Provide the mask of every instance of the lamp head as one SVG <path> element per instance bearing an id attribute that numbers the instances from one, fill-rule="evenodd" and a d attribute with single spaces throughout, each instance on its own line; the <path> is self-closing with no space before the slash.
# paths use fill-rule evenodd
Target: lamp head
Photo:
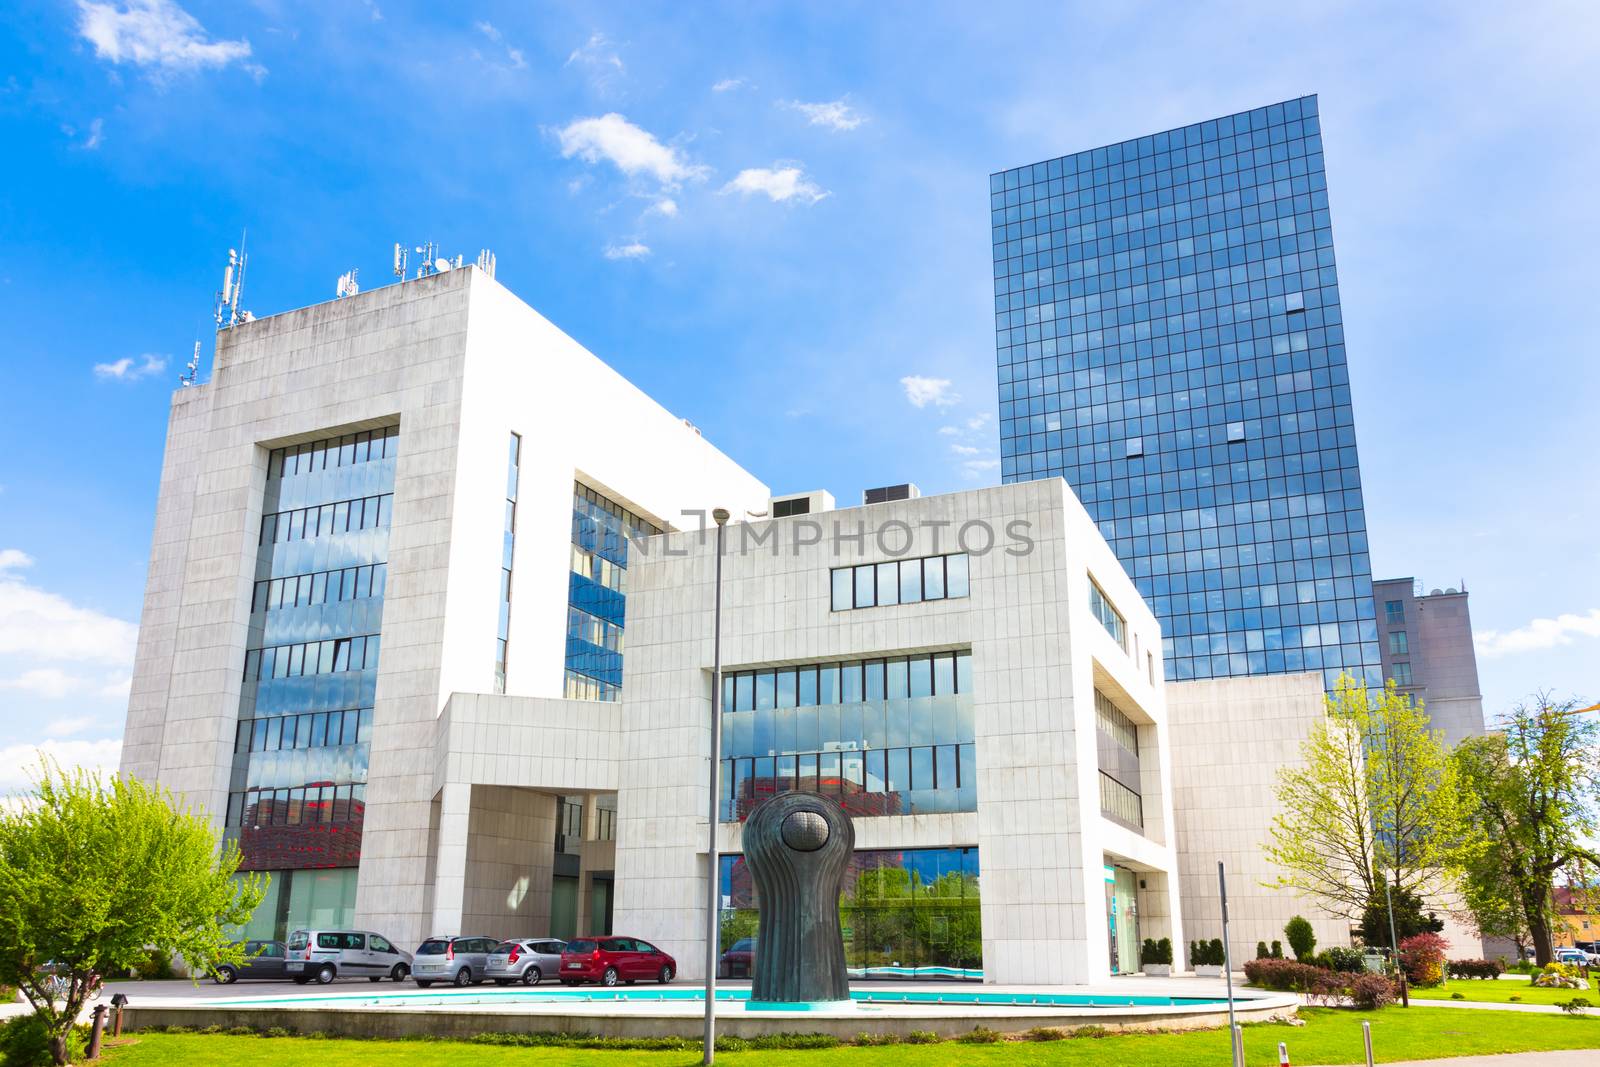
<path id="1" fill-rule="evenodd" d="M 724 526 L 730 518 L 730 512 L 724 508 L 713 509 L 712 516 L 717 526 Z"/>

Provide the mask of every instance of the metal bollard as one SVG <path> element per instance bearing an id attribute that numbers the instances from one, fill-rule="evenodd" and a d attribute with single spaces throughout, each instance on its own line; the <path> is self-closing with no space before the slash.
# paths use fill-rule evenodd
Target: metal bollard
<path id="1" fill-rule="evenodd" d="M 1280 1067 L 1292 1067 L 1285 1041 L 1278 1044 L 1279 1060 Z"/>
<path id="2" fill-rule="evenodd" d="M 107 1006 L 103 1004 L 96 1004 L 92 1014 L 91 1032 L 85 1059 L 93 1060 L 98 1059 L 100 1055 L 101 1039 L 106 1020 Z"/>
<path id="3" fill-rule="evenodd" d="M 1371 1034 L 1370 1021 L 1362 1021 L 1365 1056 L 1366 1067 L 1374 1067 L 1374 1060 Z"/>
<path id="4" fill-rule="evenodd" d="M 1243 1044 L 1242 1025 L 1235 1023 L 1232 1028 L 1231 1038 L 1232 1042 L 1232 1059 L 1233 1067 L 1245 1067 L 1245 1058 Z"/>

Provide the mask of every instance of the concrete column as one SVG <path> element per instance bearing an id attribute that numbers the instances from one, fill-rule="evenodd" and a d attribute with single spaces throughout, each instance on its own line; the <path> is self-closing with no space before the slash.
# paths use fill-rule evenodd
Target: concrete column
<path id="1" fill-rule="evenodd" d="M 467 783 L 447 783 L 439 793 L 439 824 L 436 857 L 431 926 L 423 936 L 460 933 L 463 916 L 472 793 L 472 786 Z"/>

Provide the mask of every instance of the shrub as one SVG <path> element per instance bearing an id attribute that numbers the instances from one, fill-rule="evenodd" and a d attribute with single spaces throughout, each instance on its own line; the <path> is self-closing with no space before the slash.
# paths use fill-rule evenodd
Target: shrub
<path id="1" fill-rule="evenodd" d="M 1312 926 L 1304 917 L 1297 915 L 1289 920 L 1284 929 L 1284 933 L 1297 960 L 1305 963 L 1314 954 L 1316 939 Z"/>
<path id="2" fill-rule="evenodd" d="M 1332 946 L 1319 955 L 1323 966 L 1330 970 L 1345 973 L 1363 973 L 1365 969 L 1363 954 L 1359 949 L 1340 946 Z"/>
<path id="3" fill-rule="evenodd" d="M 1582 1014 L 1593 1005 L 1586 997 L 1575 997 L 1565 1002 L 1558 1002 L 1558 1006 L 1565 1012 L 1575 1015 Z"/>
<path id="4" fill-rule="evenodd" d="M 1029 1030 L 1026 1035 L 1029 1040 L 1036 1041 L 1054 1041 L 1064 1039 L 1067 1035 L 1062 1030 L 1055 1028 L 1037 1027 Z"/>
<path id="5" fill-rule="evenodd" d="M 168 952 L 158 949 L 152 949 L 145 960 L 136 966 L 139 978 L 147 980 L 169 980 L 175 977 L 171 956 Z"/>
<path id="6" fill-rule="evenodd" d="M 1270 951 L 1271 957 L 1277 959 L 1282 959 L 1284 956 L 1281 942 L 1275 939 L 1271 944 Z"/>
<path id="7" fill-rule="evenodd" d="M 1500 962 L 1478 959 L 1450 960 L 1446 966 L 1449 978 L 1490 980 L 1498 978 L 1505 968 Z"/>
<path id="8" fill-rule="evenodd" d="M 1173 961 L 1173 950 L 1172 943 L 1170 938 L 1162 937 L 1157 943 L 1157 949 L 1159 956 L 1156 962 L 1160 964 L 1172 965 Z"/>
<path id="9" fill-rule="evenodd" d="M 1111 1031 L 1101 1025 L 1086 1025 L 1078 1027 L 1071 1031 L 1071 1037 L 1076 1038 L 1098 1039 L 1109 1036 Z"/>
<path id="10" fill-rule="evenodd" d="M 1407 974 L 1412 983 L 1418 986 L 1436 986 L 1443 982 L 1445 973 L 1444 969 L 1445 955 L 1448 943 L 1436 933 L 1425 932 L 1414 935 L 1402 941 L 1400 947 L 1401 956 Z"/>
<path id="11" fill-rule="evenodd" d="M 51 1031 L 46 1022 L 39 1015 L 31 1013 L 15 1016 L 0 1025 L 0 1063 L 7 1067 L 41 1067 L 54 1063 L 50 1048 Z M 70 1062 L 82 1059 L 87 1042 L 88 1026 L 78 1025 L 67 1032 L 67 1051 Z"/>
<path id="12" fill-rule="evenodd" d="M 972 1030 L 961 1035 L 957 1040 L 966 1043 L 995 1043 L 1001 1041 L 1003 1036 L 1000 1032 L 982 1025 L 978 1025 Z"/>
<path id="13" fill-rule="evenodd" d="M 1396 992 L 1393 981 L 1386 976 L 1374 974 L 1362 974 L 1352 979 L 1349 989 L 1349 995 L 1354 1006 L 1361 1010 L 1374 1011 L 1381 1009 L 1396 1000 Z"/>
<path id="14" fill-rule="evenodd" d="M 936 1032 L 924 1030 L 914 1030 L 905 1035 L 905 1044 L 931 1044 L 938 1043 L 942 1040 Z"/>
<path id="15" fill-rule="evenodd" d="M 1288 992 L 1309 992 L 1322 976 L 1331 973 L 1309 965 L 1287 960 L 1269 957 L 1246 962 L 1244 969 L 1248 983 L 1264 988 Z"/>
<path id="16" fill-rule="evenodd" d="M 1141 965 L 1153 965 L 1159 962 L 1157 958 L 1158 950 L 1154 939 L 1146 938 L 1142 944 L 1140 954 L 1140 961 Z"/>
<path id="17" fill-rule="evenodd" d="M 883 1033 L 861 1032 L 857 1036 L 854 1043 L 861 1046 L 882 1046 L 900 1043 L 900 1035 L 887 1032 Z"/>
<path id="18" fill-rule="evenodd" d="M 1268 958 L 1269 952 L 1267 945 L 1265 941 L 1258 941 L 1256 948 L 1255 959 L 1261 959 Z"/>

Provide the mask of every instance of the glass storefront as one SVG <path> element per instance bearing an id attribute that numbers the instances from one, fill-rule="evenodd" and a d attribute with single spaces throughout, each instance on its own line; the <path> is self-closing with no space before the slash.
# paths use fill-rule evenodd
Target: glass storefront
<path id="1" fill-rule="evenodd" d="M 1106 863 L 1104 869 L 1110 969 L 1113 974 L 1137 973 L 1141 967 L 1139 956 L 1140 941 L 1137 909 L 1136 876 L 1131 869 Z"/>
<path id="2" fill-rule="evenodd" d="M 983 975 L 978 850 L 974 848 L 857 851 L 846 870 L 839 904 L 847 964 L 852 979 L 981 980 Z M 755 889 L 742 856 L 723 856 L 721 868 L 722 910 L 719 973 L 726 977 L 746 977 L 757 948 L 758 911 Z"/>
<path id="3" fill-rule="evenodd" d="M 337 929 L 351 926 L 354 920 L 357 873 L 355 868 L 284 870 L 271 872 L 265 897 L 249 922 L 238 928 L 236 936 L 241 939 L 285 939 L 293 929 Z"/>

